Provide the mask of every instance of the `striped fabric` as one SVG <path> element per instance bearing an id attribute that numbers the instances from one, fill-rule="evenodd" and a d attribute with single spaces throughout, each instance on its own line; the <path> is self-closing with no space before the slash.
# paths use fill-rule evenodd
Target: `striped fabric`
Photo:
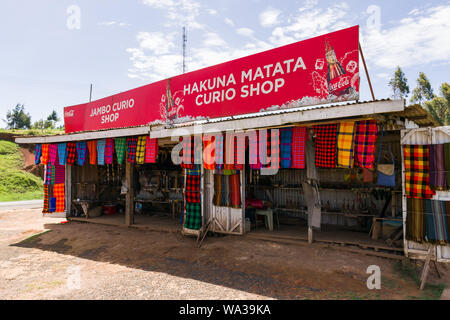
<path id="1" fill-rule="evenodd" d="M 358 121 L 356 125 L 355 149 L 355 165 L 356 165 L 362 168 L 373 169 L 375 161 L 375 151 L 376 147 L 375 145 L 378 133 L 378 128 L 375 120 L 366 120 L 364 121 Z"/>
<path id="2" fill-rule="evenodd" d="M 54 165 L 56 161 L 58 151 L 57 146 L 57 144 L 49 144 L 48 155 L 48 162 L 49 164 Z"/>
<path id="3" fill-rule="evenodd" d="M 127 161 L 130 163 L 135 163 L 136 161 L 136 151 L 137 147 L 138 137 L 127 137 Z"/>
<path id="4" fill-rule="evenodd" d="M 97 147 L 97 164 L 100 165 L 104 165 L 105 163 L 105 154 L 106 140 L 104 139 L 98 139 L 97 142 L 96 149 Z"/>
<path id="5" fill-rule="evenodd" d="M 74 142 L 68 142 L 67 145 L 67 158 L 66 162 L 68 165 L 72 165 L 75 163 L 76 155 L 76 143 Z"/>
<path id="6" fill-rule="evenodd" d="M 224 160 L 224 135 L 222 134 L 217 134 L 215 137 L 215 142 L 216 146 L 215 151 L 215 156 L 216 170 L 217 168 L 219 170 L 223 168 Z"/>
<path id="7" fill-rule="evenodd" d="M 185 199 L 187 203 L 200 203 L 200 183 L 201 179 L 200 175 L 186 175 L 186 176 Z"/>
<path id="8" fill-rule="evenodd" d="M 214 189 L 213 200 L 213 205 L 217 206 L 221 206 L 222 186 L 222 180 L 224 177 L 223 175 L 219 174 L 214 174 Z"/>
<path id="9" fill-rule="evenodd" d="M 52 165 L 46 165 L 45 167 L 45 171 L 44 184 L 51 184 L 51 178 L 53 167 Z"/>
<path id="10" fill-rule="evenodd" d="M 48 184 L 44 184 L 43 188 L 44 190 L 43 205 L 43 209 L 42 213 L 48 213 L 49 207 L 49 186 Z"/>
<path id="11" fill-rule="evenodd" d="M 403 145 L 404 156 L 405 178 L 405 183 L 406 195 L 411 198 L 428 199 L 432 198 L 435 193 L 430 187 L 429 182 L 429 149 L 428 145 Z"/>
<path id="12" fill-rule="evenodd" d="M 316 141 L 315 161 L 317 167 L 326 168 L 336 168 L 336 142 L 337 128 L 337 124 L 325 124 L 323 125 L 317 125 L 313 126 L 314 131 L 316 138 L 315 143 Z"/>
<path id="13" fill-rule="evenodd" d="M 445 161 L 444 144 L 436 144 L 434 145 L 430 145 L 430 186 L 438 190 L 442 190 L 446 189 L 446 182 Z"/>
<path id="14" fill-rule="evenodd" d="M 344 122 L 339 124 L 337 135 L 337 166 L 341 168 L 353 168 L 354 140 L 355 122 Z"/>
<path id="15" fill-rule="evenodd" d="M 202 136 L 200 135 L 196 135 L 198 136 L 194 136 L 194 164 L 202 164 L 203 160 L 202 158 L 203 156 L 203 151 L 202 153 L 203 147 Z"/>
<path id="16" fill-rule="evenodd" d="M 105 142 L 105 151 L 104 158 L 105 164 L 111 164 L 113 163 L 114 147 L 114 139 L 110 138 L 107 138 Z"/>
<path id="17" fill-rule="evenodd" d="M 203 157 L 203 165 L 205 169 L 210 170 L 214 170 L 215 168 L 215 136 L 213 135 L 203 135 L 203 142 L 204 146 Z"/>
<path id="18" fill-rule="evenodd" d="M 195 176 L 201 175 L 201 165 L 199 164 L 193 164 L 192 167 L 192 169 L 186 169 L 186 175 L 197 175 Z"/>
<path id="19" fill-rule="evenodd" d="M 235 152 L 236 154 L 235 145 L 235 139 L 236 141 L 234 134 L 227 133 L 225 136 L 225 140 L 224 161 L 224 170 L 234 170 L 235 168 L 235 159 L 236 161 Z"/>
<path id="20" fill-rule="evenodd" d="M 79 166 L 83 166 L 85 163 L 87 150 L 86 143 L 85 141 L 81 141 L 76 143 L 77 159 L 77 163 Z"/>
<path id="21" fill-rule="evenodd" d="M 292 128 L 282 128 L 280 131 L 280 167 L 283 168 L 289 168 L 291 167 L 292 147 L 292 137 L 293 133 Z"/>
<path id="22" fill-rule="evenodd" d="M 51 166 L 53 167 L 54 175 L 52 172 L 52 183 L 55 184 L 60 184 L 65 182 L 65 166 L 61 165 L 59 165 L 58 162 L 55 166 Z M 53 175 L 54 177 L 54 182 L 53 179 Z"/>
<path id="23" fill-rule="evenodd" d="M 191 136 L 183 136 L 182 139 L 182 160 L 181 167 L 186 169 L 191 168 L 191 170 L 194 166 L 193 151 L 193 137 Z"/>
<path id="24" fill-rule="evenodd" d="M 58 143 L 57 147 L 58 153 L 58 161 L 60 165 L 64 165 L 66 164 L 67 154 L 67 143 Z"/>
<path id="25" fill-rule="evenodd" d="M 229 178 L 229 185 L 230 201 L 231 207 L 235 208 L 239 208 L 241 205 L 241 200 L 240 179 L 240 174 L 234 174 L 227 177 L 225 177 L 225 179 Z"/>
<path id="26" fill-rule="evenodd" d="M 196 230 L 200 229 L 202 225 L 201 204 L 199 203 L 186 203 L 185 219 L 184 223 L 184 227 L 188 229 Z"/>
<path id="27" fill-rule="evenodd" d="M 430 242 L 445 243 L 449 241 L 449 233 L 446 216 L 447 216 L 445 201 L 425 200 L 425 208 L 426 218 L 425 216 L 426 224 L 426 240 Z"/>
<path id="28" fill-rule="evenodd" d="M 97 162 L 97 140 L 90 140 L 88 141 L 87 142 L 87 146 L 89 153 L 89 162 L 91 165 L 95 165 Z"/>
<path id="29" fill-rule="evenodd" d="M 147 136 L 139 136 L 138 138 L 136 150 L 136 163 L 139 164 L 143 164 L 145 159 L 145 155 L 146 147 Z"/>
<path id="30" fill-rule="evenodd" d="M 305 169 L 305 143 L 308 138 L 309 132 L 308 127 L 293 127 L 292 148 L 292 161 L 291 168 L 300 169 Z"/>
<path id="31" fill-rule="evenodd" d="M 418 242 L 423 242 L 425 235 L 426 229 L 425 231 L 424 213 L 425 207 L 424 200 L 420 199 L 415 199 L 409 198 L 411 199 L 407 199 L 407 206 L 406 229 L 406 239 Z"/>
<path id="32" fill-rule="evenodd" d="M 261 169 L 262 166 L 261 163 L 259 155 L 259 131 L 257 130 L 253 131 L 253 135 L 249 137 L 249 164 L 251 169 L 256 170 Z"/>
<path id="33" fill-rule="evenodd" d="M 41 160 L 42 164 L 46 165 L 48 164 L 49 156 L 49 144 L 42 144 L 42 158 Z"/>
<path id="34" fill-rule="evenodd" d="M 444 143 L 444 156 L 445 162 L 446 180 L 446 185 L 447 189 L 450 189 L 450 143 L 446 143 L 445 145 Z"/>
<path id="35" fill-rule="evenodd" d="M 42 154 L 42 145 L 40 144 L 36 144 L 35 147 L 35 163 L 36 165 L 40 163 L 40 158 Z"/>
<path id="36" fill-rule="evenodd" d="M 114 138 L 115 152 L 116 150 L 117 160 L 118 164 L 123 164 L 124 159 L 127 146 L 127 142 L 125 137 L 121 137 L 119 138 Z"/>
<path id="37" fill-rule="evenodd" d="M 145 158 L 145 163 L 156 163 L 157 156 L 159 151 L 158 139 L 156 138 L 150 138 L 150 136 L 147 136 L 146 139 Z"/>

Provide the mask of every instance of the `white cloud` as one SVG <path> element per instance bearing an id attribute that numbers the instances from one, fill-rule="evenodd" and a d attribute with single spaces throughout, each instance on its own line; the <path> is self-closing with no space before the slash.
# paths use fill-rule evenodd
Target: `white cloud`
<path id="1" fill-rule="evenodd" d="M 406 67 L 434 62 L 450 61 L 450 44 L 448 32 L 450 29 L 450 5 L 433 7 L 423 11 L 419 14 L 414 11 L 408 18 L 403 19 L 392 28 L 378 31 L 368 29 L 361 40 L 367 57 L 372 63 L 379 67 L 392 69 L 399 65 L 402 67 Z"/>
<path id="2" fill-rule="evenodd" d="M 225 46 L 226 44 L 226 43 L 217 33 L 211 32 L 206 32 L 204 36 L 203 44 L 208 47 L 213 46 Z"/>
<path id="3" fill-rule="evenodd" d="M 194 0 L 142 0 L 143 3 L 153 8 L 165 10 L 166 12 L 166 17 L 168 18 L 167 27 L 176 26 L 185 26 L 191 29 L 202 29 L 205 27 L 196 20 L 200 14 L 200 10 L 201 6 L 200 3 Z"/>
<path id="4" fill-rule="evenodd" d="M 260 24 L 264 27 L 270 27 L 275 25 L 279 23 L 278 18 L 281 13 L 281 11 L 277 9 L 269 7 L 268 6 L 259 16 Z"/>
<path id="5" fill-rule="evenodd" d="M 175 47 L 174 40 L 175 33 L 171 33 L 153 32 L 154 33 L 146 32 L 139 32 L 136 37 L 140 45 L 140 48 L 145 50 L 146 49 L 151 51 L 155 54 L 159 55 L 161 54 L 165 54 L 169 53 L 170 49 Z"/>
<path id="6" fill-rule="evenodd" d="M 102 22 L 96 23 L 98 24 L 96 25 L 108 27 L 113 26 L 117 26 L 121 27 L 130 26 L 130 24 L 122 22 L 112 21 L 106 21 Z"/>
<path id="7" fill-rule="evenodd" d="M 208 9 L 207 11 L 209 14 L 214 16 L 217 15 L 218 11 L 217 13 L 217 10 L 213 9 Z"/>
<path id="8" fill-rule="evenodd" d="M 226 17 L 224 20 L 225 23 L 230 26 L 233 27 L 235 26 L 234 22 L 229 18 Z"/>
<path id="9" fill-rule="evenodd" d="M 248 37 L 252 37 L 254 33 L 254 31 L 252 29 L 248 28 L 239 28 L 237 29 L 236 30 L 237 34 L 241 35 L 242 36 Z"/>
<path id="10" fill-rule="evenodd" d="M 350 8 L 348 4 L 344 2 L 330 6 L 325 9 L 319 8 L 312 8 L 314 3 L 312 2 L 297 10 L 299 11 L 291 16 L 287 25 L 277 27 L 272 31 L 271 42 L 277 45 L 282 45 L 307 38 L 327 33 L 350 26 L 350 24 L 345 20 L 349 15 Z"/>

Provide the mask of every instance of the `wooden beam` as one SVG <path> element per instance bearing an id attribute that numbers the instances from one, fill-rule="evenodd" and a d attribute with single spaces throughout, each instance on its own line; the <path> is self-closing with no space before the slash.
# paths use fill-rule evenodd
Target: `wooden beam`
<path id="1" fill-rule="evenodd" d="M 134 198 L 133 177 L 133 165 L 127 161 L 125 167 L 126 171 L 125 173 L 126 177 L 126 181 L 128 185 L 128 191 L 126 195 L 125 214 L 125 225 L 130 226 L 134 223 Z"/>
<path id="2" fill-rule="evenodd" d="M 362 48 L 360 44 L 361 43 L 358 43 L 359 47 L 359 49 L 363 63 L 365 71 L 369 86 L 373 101 L 375 101 L 374 91 L 373 90 L 369 74 L 368 69 L 366 65 L 365 59 L 363 53 Z"/>

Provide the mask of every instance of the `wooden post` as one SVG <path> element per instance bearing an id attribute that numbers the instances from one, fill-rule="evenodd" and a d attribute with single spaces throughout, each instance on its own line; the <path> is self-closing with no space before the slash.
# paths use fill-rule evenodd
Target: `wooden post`
<path id="1" fill-rule="evenodd" d="M 313 231 L 312 227 L 310 225 L 308 228 L 308 244 L 312 244 L 314 240 Z"/>
<path id="2" fill-rule="evenodd" d="M 365 71 L 368 82 L 372 97 L 373 101 L 375 101 L 375 98 L 371 82 L 370 78 L 366 64 L 362 49 L 360 43 L 359 44 L 359 50 L 361 55 L 361 59 L 362 59 Z"/>
<path id="3" fill-rule="evenodd" d="M 428 275 L 431 258 L 434 246 L 432 245 L 430 245 L 427 256 L 422 273 L 421 278 L 420 290 L 423 290 L 425 286 L 427 277 Z"/>
<path id="4" fill-rule="evenodd" d="M 125 176 L 126 174 L 126 179 L 128 186 L 128 191 L 126 195 L 125 216 L 125 223 L 128 227 L 134 223 L 134 198 L 133 177 L 133 169 L 132 164 L 125 160 L 126 161 L 125 170 L 126 168 Z"/>

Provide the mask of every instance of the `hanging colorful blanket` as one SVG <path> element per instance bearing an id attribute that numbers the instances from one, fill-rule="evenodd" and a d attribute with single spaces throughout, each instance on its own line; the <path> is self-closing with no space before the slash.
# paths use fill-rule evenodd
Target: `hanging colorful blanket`
<path id="1" fill-rule="evenodd" d="M 100 139 L 98 140 L 97 141 L 97 164 L 100 165 L 104 165 L 105 163 L 105 155 L 106 143 L 106 139 Z"/>
<path id="2" fill-rule="evenodd" d="M 87 150 L 85 141 L 81 141 L 76 143 L 77 157 L 77 163 L 79 166 L 83 166 L 85 163 Z"/>
<path id="3" fill-rule="evenodd" d="M 58 143 L 57 147 L 58 153 L 58 159 L 59 164 L 64 166 L 66 164 L 67 156 L 67 143 Z"/>
<path id="4" fill-rule="evenodd" d="M 435 193 L 430 187 L 429 180 L 429 145 L 403 145 L 404 156 L 405 178 L 405 183 L 406 195 L 411 198 L 429 199 L 432 198 Z"/>
<path id="5" fill-rule="evenodd" d="M 40 158 L 42 154 L 42 145 L 40 144 L 36 144 L 35 147 L 35 163 L 36 165 L 40 163 Z"/>
<path id="6" fill-rule="evenodd" d="M 445 159 L 444 144 L 436 144 L 434 145 L 430 145 L 430 186 L 438 190 L 442 190 L 446 189 L 446 178 Z"/>
<path id="7" fill-rule="evenodd" d="M 114 139 L 110 138 L 107 138 L 105 144 L 105 154 L 104 156 L 105 160 L 105 164 L 111 164 L 113 163 L 114 147 Z"/>
<path id="8" fill-rule="evenodd" d="M 76 143 L 74 142 L 68 142 L 67 145 L 67 159 L 66 163 L 69 165 L 73 165 L 75 163 L 76 155 Z"/>
<path id="9" fill-rule="evenodd" d="M 156 159 L 159 151 L 158 139 L 156 138 L 150 138 L 150 136 L 146 136 L 145 159 L 145 163 L 156 163 Z"/>
<path id="10" fill-rule="evenodd" d="M 313 127 L 316 138 L 315 162 L 317 167 L 326 168 L 336 168 L 336 142 L 337 128 L 337 124 L 326 124 L 324 125 L 316 125 Z"/>
<path id="11" fill-rule="evenodd" d="M 202 225 L 201 204 L 199 203 L 186 203 L 186 208 L 184 226 L 185 228 L 194 230 L 198 230 L 200 229 Z"/>
<path id="12" fill-rule="evenodd" d="M 289 168 L 291 167 L 292 147 L 293 133 L 292 128 L 282 128 L 280 131 L 280 167 L 283 168 Z"/>
<path id="13" fill-rule="evenodd" d="M 375 161 L 375 151 L 376 147 L 375 145 L 378 133 L 378 128 L 375 120 L 366 120 L 364 121 L 358 121 L 356 125 L 355 147 L 355 165 L 356 165 L 362 168 L 373 169 Z"/>
<path id="14" fill-rule="evenodd" d="M 341 168 L 353 168 L 354 140 L 355 122 L 344 122 L 339 124 L 339 127 L 337 135 L 337 166 Z"/>
<path id="15" fill-rule="evenodd" d="M 305 169 L 305 143 L 308 137 L 309 132 L 307 127 L 293 127 L 292 148 L 292 163 L 291 168 L 301 169 Z"/>

